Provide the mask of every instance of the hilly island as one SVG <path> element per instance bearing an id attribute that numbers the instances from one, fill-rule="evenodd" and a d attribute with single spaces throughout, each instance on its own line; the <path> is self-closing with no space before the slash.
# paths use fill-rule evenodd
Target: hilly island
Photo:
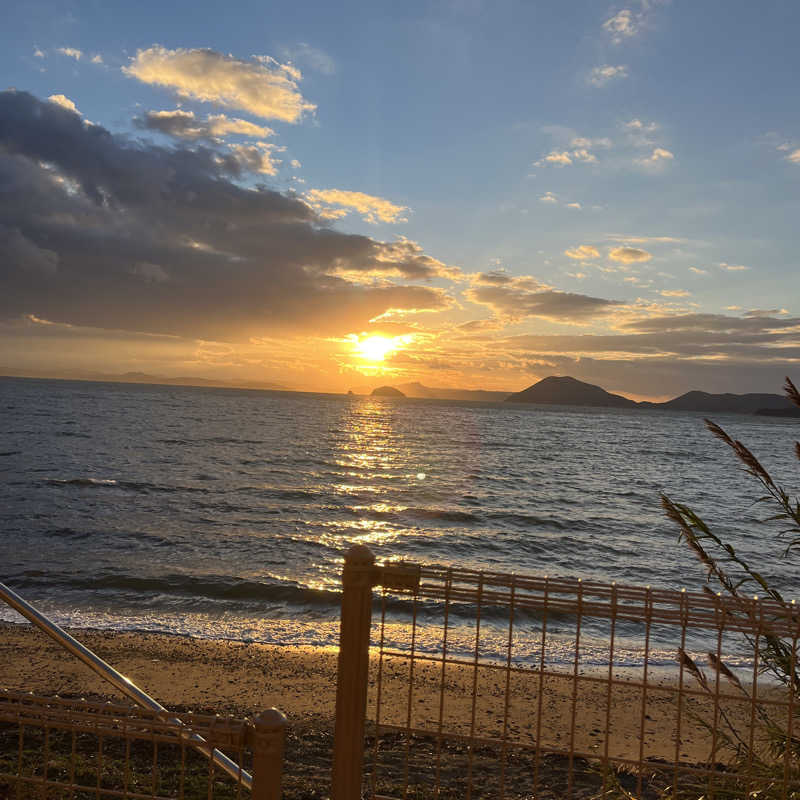
<path id="1" fill-rule="evenodd" d="M 633 408 L 712 413 L 740 413 L 782 417 L 800 417 L 800 409 L 795 408 L 783 395 L 763 393 L 735 394 L 713 394 L 694 390 L 664 402 L 636 401 L 618 394 L 610 393 L 598 386 L 567 376 L 549 376 L 523 390 L 507 396 L 500 395 L 490 399 L 511 403 L 616 408 Z M 422 386 L 407 384 L 404 389 L 414 386 L 417 391 L 405 391 L 407 395 L 413 397 L 440 397 L 444 399 L 477 399 L 475 390 L 446 390 L 446 394 L 439 395 L 437 390 Z M 391 387 L 380 387 L 384 390 Z"/>

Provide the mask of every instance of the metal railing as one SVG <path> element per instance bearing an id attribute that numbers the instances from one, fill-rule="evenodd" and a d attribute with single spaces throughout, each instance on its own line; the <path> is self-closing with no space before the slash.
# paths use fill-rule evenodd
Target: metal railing
<path id="1" fill-rule="evenodd" d="M 212 768 L 226 773 L 239 788 L 251 791 L 254 800 L 279 800 L 286 720 L 281 712 L 273 708 L 262 713 L 253 723 L 241 721 L 241 737 L 233 742 L 241 749 L 246 741 L 253 747 L 255 771 L 253 775 L 242 766 L 241 760 L 233 760 L 200 732 L 197 723 L 200 717 L 190 717 L 192 724 L 188 726 L 185 718 L 170 712 L 135 684 L 57 625 L 7 586 L 0 582 L 0 599 L 6 603 L 140 707 L 135 718 L 141 722 L 147 721 L 153 737 L 157 728 L 161 735 L 179 739 L 182 748 L 188 747 L 207 759 Z M 20 724 L 20 737 L 26 726 L 38 726 L 46 732 L 66 723 L 65 710 L 70 704 L 62 700 L 30 699 L 27 706 L 20 698 L 34 697 L 30 695 L 15 695 L 5 692 L 0 699 L 0 721 Z M 144 729 L 130 726 L 124 718 L 114 730 L 118 738 L 143 738 L 130 733 Z M 89 706 L 81 705 L 76 724 L 86 715 Z M 23 708 L 29 713 L 35 706 L 37 710 L 34 719 L 24 715 Z M 33 780 L 17 774 L 18 785 Z M 20 768 L 22 764 L 22 738 L 20 738 Z M 102 738 L 100 738 L 100 761 L 102 761 Z M 111 789 L 104 794 L 117 796 Z M 45 760 L 45 785 L 47 772 L 47 760 Z M 3 773 L 2 777 L 10 778 L 10 773 Z M 107 729 L 103 736 L 112 735 Z M 128 709 L 127 718 L 133 710 Z"/>
<path id="2" fill-rule="evenodd" d="M 225 747 L 235 754 L 238 762 L 255 770 L 252 797 L 262 800 L 279 800 L 283 733 L 282 719 L 269 711 L 254 721 L 224 717 L 187 714 L 177 716 L 183 726 L 188 726 L 209 745 L 204 753 L 189 743 L 184 727 L 175 725 L 176 716 L 166 721 L 160 713 L 110 702 L 106 703 L 38 696 L 5 690 L 0 692 L 0 797 L 38 797 L 151 798 L 215 797 L 221 800 L 240 797 L 250 789 L 243 779 L 247 772 L 242 765 L 234 778 L 220 771 L 211 756 L 213 746 Z"/>
<path id="3" fill-rule="evenodd" d="M 344 570 L 332 797 L 336 800 L 356 800 L 361 797 L 558 798 L 800 798 L 799 676 L 796 668 L 800 617 L 793 606 L 757 598 L 732 602 L 712 593 L 696 593 L 398 563 L 375 564 L 369 549 L 358 545 L 347 553 Z M 767 674 L 777 651 L 784 660 L 785 673 Z"/>

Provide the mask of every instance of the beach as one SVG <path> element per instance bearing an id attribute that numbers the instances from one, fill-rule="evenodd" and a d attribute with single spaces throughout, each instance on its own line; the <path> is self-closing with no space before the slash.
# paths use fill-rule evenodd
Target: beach
<path id="1" fill-rule="evenodd" d="M 409 702 L 409 668 L 407 659 L 386 656 L 381 667 L 372 659 L 367 718 L 373 721 L 379 682 L 381 724 L 404 726 L 409 719 L 414 728 L 436 735 L 440 712 L 446 732 L 481 738 L 497 738 L 505 731 L 510 741 L 524 749 L 539 739 L 543 747 L 557 751 L 570 749 L 603 758 L 608 738 L 608 756 L 636 761 L 640 756 L 641 718 L 645 715 L 643 758 L 654 763 L 672 762 L 676 755 L 675 738 L 677 706 L 673 680 L 665 679 L 648 686 L 646 698 L 638 686 L 615 685 L 610 692 L 606 683 L 595 676 L 583 676 L 576 683 L 568 673 L 544 678 L 540 705 L 538 675 L 534 670 L 508 677 L 504 670 L 485 666 L 478 670 L 462 664 L 448 665 L 444 674 L 445 702 L 441 707 L 442 665 L 433 661 L 414 662 L 413 692 Z M 336 649 L 282 646 L 146 633 L 78 630 L 71 633 L 169 709 L 250 716 L 272 706 L 282 709 L 289 721 L 286 784 L 313 793 L 326 791 L 333 738 L 337 657 Z M 4 623 L 0 629 L 0 686 L 42 694 L 94 698 L 120 698 L 114 689 L 38 631 L 25 624 Z M 679 754 L 682 763 L 702 764 L 709 756 L 710 736 L 697 720 L 710 710 L 701 698 L 684 698 Z M 742 702 L 727 711 L 744 722 L 747 710 Z M 571 733 L 573 701 L 577 708 Z"/>

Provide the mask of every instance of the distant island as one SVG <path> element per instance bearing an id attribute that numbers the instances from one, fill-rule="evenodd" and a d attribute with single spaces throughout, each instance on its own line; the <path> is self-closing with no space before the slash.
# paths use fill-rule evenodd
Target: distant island
<path id="1" fill-rule="evenodd" d="M 600 387 L 580 381 L 570 377 L 559 377 L 551 376 L 542 380 L 522 391 L 512 394 L 506 398 L 506 402 L 572 405 L 602 407 L 632 408 L 638 405 L 635 401 L 620 395 L 608 393 Z"/>
<path id="2" fill-rule="evenodd" d="M 217 388 L 236 388 L 267 391 L 292 391 L 287 387 L 277 383 L 249 380 L 229 380 L 190 376 L 169 377 L 138 372 L 127 372 L 123 374 L 79 371 L 66 371 L 59 373 L 44 373 L 0 367 L 0 377 L 16 377 L 43 380 L 69 380 L 99 382 L 126 383 L 171 386 L 187 386 Z"/>
<path id="3" fill-rule="evenodd" d="M 800 410 L 791 404 L 785 396 L 775 394 L 755 393 L 738 395 L 729 393 L 713 394 L 700 391 L 690 391 L 671 400 L 659 403 L 645 401 L 637 402 L 623 396 L 609 393 L 600 387 L 569 377 L 550 376 L 520 392 L 510 395 L 505 402 L 628 408 L 644 408 L 711 413 L 743 413 L 770 416 L 800 417 Z"/>
<path id="4" fill-rule="evenodd" d="M 508 397 L 508 392 L 491 391 L 476 389 L 443 388 L 439 387 L 430 387 L 418 382 L 398 384 L 397 388 L 403 392 L 407 397 L 418 398 L 443 399 L 464 401 L 487 402 L 502 402 Z"/>
<path id="5" fill-rule="evenodd" d="M 694 390 L 664 402 L 636 401 L 622 395 L 610 393 L 601 387 L 567 376 L 549 376 L 519 392 L 512 393 L 457 389 L 433 389 L 418 383 L 400 384 L 401 389 L 390 386 L 382 386 L 372 391 L 373 396 L 405 397 L 532 404 L 582 406 L 587 407 L 652 409 L 709 413 L 738 413 L 777 417 L 800 417 L 800 411 L 784 395 L 763 393 L 733 394 L 729 393 L 715 394 Z"/>
<path id="6" fill-rule="evenodd" d="M 398 398 L 403 398 L 407 396 L 400 390 L 390 386 L 383 386 L 374 389 L 371 393 L 372 396 Z"/>

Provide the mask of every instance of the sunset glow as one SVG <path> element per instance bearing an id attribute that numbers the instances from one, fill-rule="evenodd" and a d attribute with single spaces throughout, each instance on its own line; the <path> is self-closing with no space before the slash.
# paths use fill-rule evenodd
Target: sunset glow
<path id="1" fill-rule="evenodd" d="M 408 336 L 387 337 L 380 335 L 372 335 L 364 338 L 355 338 L 353 342 L 354 348 L 358 356 L 365 360 L 373 362 L 381 362 L 385 360 L 386 356 L 404 346 L 410 340 Z"/>

